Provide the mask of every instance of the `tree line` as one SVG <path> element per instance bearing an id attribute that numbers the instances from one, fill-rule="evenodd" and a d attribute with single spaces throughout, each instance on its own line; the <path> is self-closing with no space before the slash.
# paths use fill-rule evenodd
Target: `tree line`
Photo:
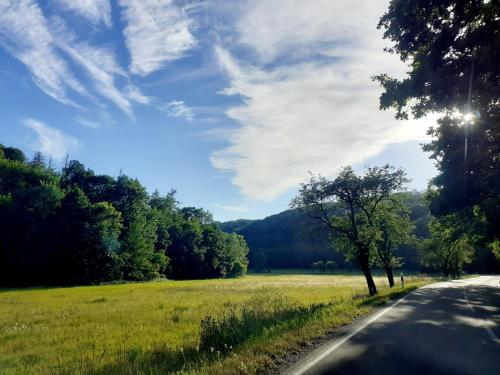
<path id="1" fill-rule="evenodd" d="M 54 285 L 78 285 L 117 280 L 149 280 L 163 276 L 175 279 L 189 279 L 239 276 L 246 273 L 248 247 L 243 237 L 237 234 L 228 234 L 218 229 L 210 213 L 200 208 L 179 206 L 173 191 L 163 196 L 156 192 L 149 194 L 139 181 L 122 174 L 117 177 L 96 174 L 76 160 L 68 161 L 59 172 L 38 153 L 29 162 L 21 150 L 0 145 L 0 286 Z"/>

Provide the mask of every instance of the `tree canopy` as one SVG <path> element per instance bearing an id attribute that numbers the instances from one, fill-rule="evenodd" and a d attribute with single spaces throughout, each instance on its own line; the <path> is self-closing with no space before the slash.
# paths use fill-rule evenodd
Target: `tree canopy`
<path id="1" fill-rule="evenodd" d="M 424 148 L 436 162 L 439 173 L 433 180 L 429 196 L 431 213 L 440 217 L 444 216 L 470 223 L 473 219 L 482 226 L 481 236 L 475 236 L 478 246 L 495 249 L 500 238 L 500 111 L 500 29 L 497 24 L 500 17 L 500 3 L 496 1 L 486 1 L 418 0 L 414 1 L 392 0 L 387 11 L 381 18 L 378 27 L 384 30 L 384 38 L 393 43 L 388 52 L 396 54 L 408 65 L 409 71 L 403 79 L 397 79 L 382 73 L 374 78 L 385 88 L 380 98 L 381 109 L 396 108 L 398 118 L 420 117 L 433 112 L 441 116 L 436 125 L 430 128 L 429 133 L 433 138 Z"/>
<path id="2" fill-rule="evenodd" d="M 320 176 L 316 177 L 312 176 L 309 182 L 301 185 L 298 196 L 292 201 L 291 206 L 305 210 L 309 215 L 323 223 L 332 233 L 336 245 L 345 252 L 348 258 L 356 262 L 365 275 L 369 292 L 373 296 L 377 291 L 371 273 L 370 266 L 373 262 L 375 244 L 380 238 L 380 229 L 377 220 L 385 200 L 389 199 L 392 194 L 401 190 L 407 181 L 404 171 L 387 166 L 369 168 L 364 176 L 357 176 L 350 166 L 343 168 L 335 179 L 330 180 Z"/>

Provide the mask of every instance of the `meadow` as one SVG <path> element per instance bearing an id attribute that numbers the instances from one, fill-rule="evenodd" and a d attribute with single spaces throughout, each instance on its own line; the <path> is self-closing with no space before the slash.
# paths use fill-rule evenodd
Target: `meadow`
<path id="1" fill-rule="evenodd" d="M 364 278 L 358 275 L 267 274 L 263 275 L 248 275 L 242 278 L 188 281 L 171 281 L 165 280 L 152 282 L 50 289 L 0 290 L 0 374 L 144 374 L 191 373 L 214 374 L 253 374 L 262 372 L 272 367 L 279 356 L 296 350 L 313 338 L 323 336 L 339 325 L 346 324 L 392 298 L 431 281 L 428 277 L 407 276 L 404 290 L 399 286 L 390 290 L 384 277 L 380 276 L 375 280 L 380 289 L 379 296 L 367 297 Z"/>

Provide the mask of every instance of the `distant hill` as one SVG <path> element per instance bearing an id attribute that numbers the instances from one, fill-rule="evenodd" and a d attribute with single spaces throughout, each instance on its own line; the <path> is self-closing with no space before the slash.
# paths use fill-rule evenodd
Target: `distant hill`
<path id="1" fill-rule="evenodd" d="M 243 219 L 219 223 L 219 228 L 228 233 L 234 232 L 244 236 L 250 248 L 249 258 L 251 267 L 254 262 L 255 255 L 261 252 L 265 254 L 267 267 L 272 268 L 309 268 L 312 262 L 321 260 L 325 261 L 332 260 L 341 268 L 354 267 L 350 263 L 345 261 L 344 256 L 332 248 L 328 230 L 314 220 L 297 210 L 288 210 L 259 220 L 249 220 Z M 407 203 L 411 209 L 411 217 L 417 227 L 415 233 L 419 238 L 428 237 L 427 224 L 431 215 L 420 193 L 409 193 Z M 402 246 L 398 251 L 398 255 L 405 259 L 405 268 L 416 270 L 420 268 L 419 261 L 419 256 L 415 248 L 410 246 Z"/>
<path id="2" fill-rule="evenodd" d="M 328 231 L 313 220 L 296 210 L 288 210 L 261 220 L 239 220 L 220 223 L 220 227 L 223 231 L 237 233 L 244 236 L 250 248 L 250 264 L 252 264 L 255 254 L 262 252 L 266 255 L 268 268 L 309 268 L 312 262 L 320 260 L 333 260 L 340 266 L 347 267 L 342 254 L 332 250 Z"/>

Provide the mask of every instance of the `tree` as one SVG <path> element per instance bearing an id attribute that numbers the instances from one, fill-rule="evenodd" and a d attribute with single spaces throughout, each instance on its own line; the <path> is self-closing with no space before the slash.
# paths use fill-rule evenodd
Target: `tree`
<path id="1" fill-rule="evenodd" d="M 206 248 L 202 247 L 203 233 L 201 224 L 195 220 L 189 221 L 183 220 L 175 223 L 169 230 L 169 234 L 171 239 L 171 244 L 168 249 L 167 254 L 171 261 L 169 265 L 169 269 L 168 276 L 174 279 L 197 279 L 205 277 L 203 264 Z"/>
<path id="2" fill-rule="evenodd" d="M 6 147 L 0 144 L 0 149 L 2 153 L 3 158 L 13 161 L 25 162 L 26 161 L 26 157 L 24 153 L 19 149 L 12 147 Z"/>
<path id="3" fill-rule="evenodd" d="M 233 233 L 228 234 L 221 232 L 225 240 L 221 263 L 221 269 L 225 270 L 227 277 L 236 277 L 243 276 L 246 272 L 248 268 L 248 261 L 247 257 L 249 252 L 248 246 L 243 236 Z"/>
<path id="4" fill-rule="evenodd" d="M 185 219 L 190 220 L 196 220 L 200 222 L 202 224 L 212 224 L 213 222 L 213 217 L 211 213 L 201 208 L 191 207 L 185 207 L 181 209 L 181 213 Z"/>
<path id="5" fill-rule="evenodd" d="M 393 275 L 393 268 L 400 267 L 403 263 L 403 258 L 396 256 L 396 251 L 401 245 L 413 243 L 415 239 L 413 235 L 414 226 L 409 217 L 409 209 L 403 205 L 400 197 L 396 196 L 393 196 L 381 203 L 379 212 L 376 216 L 377 225 L 380 229 L 381 233 L 379 238 L 375 245 L 380 264 L 386 273 L 390 287 L 395 286 Z"/>
<path id="6" fill-rule="evenodd" d="M 378 27 L 384 30 L 384 38 L 394 43 L 387 51 L 397 54 L 410 67 L 407 76 L 400 80 L 384 74 L 375 77 L 385 89 L 379 101 L 382 109 L 396 108 L 398 118 L 421 117 L 429 113 L 439 113 L 444 115 L 429 132 L 434 140 L 423 147 L 436 162 L 439 174 L 432 182 L 434 188 L 430 206 L 432 213 L 438 216 L 454 215 L 467 221 L 474 216 L 478 207 L 486 217 L 488 226 L 486 235 L 480 240 L 489 248 L 500 238 L 500 187 L 498 183 L 500 170 L 500 109 L 499 105 L 500 89 L 500 30 L 498 23 L 500 12 L 500 3 L 496 1 L 415 0 L 410 2 L 405 0 L 392 0 L 387 11 L 380 20 Z M 464 148 L 464 138 L 468 144 Z"/>
<path id="7" fill-rule="evenodd" d="M 24 162 L 4 158 L 0 160 L 0 283 L 4 285 L 34 285 L 44 279 L 47 273 L 47 258 L 52 249 L 50 242 L 51 238 L 51 218 L 60 205 L 64 194 L 59 187 L 59 178 L 54 172 L 40 168 L 36 168 Z"/>
<path id="8" fill-rule="evenodd" d="M 380 99 L 381 108 L 395 107 L 398 117 L 407 119 L 409 111 L 414 117 L 420 117 L 430 112 L 464 111 L 467 107 L 471 79 L 473 83 L 471 102 L 471 109 L 488 111 L 498 108 L 500 70 L 498 62 L 500 58 L 500 32 L 498 25 L 500 6 L 497 1 L 474 0 L 470 1 L 438 0 L 416 0 L 411 2 L 404 0 L 392 0 L 387 11 L 379 21 L 378 28 L 384 30 L 384 37 L 394 44 L 386 51 L 399 55 L 402 61 L 408 64 L 410 69 L 406 77 L 400 80 L 382 74 L 374 78 L 381 83 L 385 90 Z"/>
<path id="9" fill-rule="evenodd" d="M 461 224 L 461 220 L 458 220 L 453 214 L 439 218 L 433 219 L 429 226 L 431 233 L 431 238 L 424 241 L 421 248 L 423 255 L 423 264 L 439 271 L 446 277 L 450 276 L 459 277 L 462 271 L 464 265 L 471 262 L 474 251 L 472 238 L 468 234 L 466 229 Z"/>
<path id="10" fill-rule="evenodd" d="M 60 207 L 52 220 L 52 241 L 55 251 L 50 255 L 49 273 L 48 277 L 51 283 L 76 285 L 94 283 L 109 280 L 116 277 L 117 270 L 119 243 L 118 239 L 121 229 L 121 215 L 109 203 L 103 202 L 92 205 L 83 191 L 77 187 L 73 187 L 65 196 Z"/>
<path id="11" fill-rule="evenodd" d="M 30 163 L 31 165 L 41 167 L 45 167 L 45 159 L 42 153 L 38 151 L 34 154 L 33 158 Z"/>
<path id="12" fill-rule="evenodd" d="M 351 167 L 344 167 L 333 181 L 320 176 L 317 178 L 312 176 L 309 182 L 301 185 L 298 196 L 292 201 L 291 206 L 304 210 L 307 214 L 321 222 L 329 228 L 337 246 L 345 252 L 347 257 L 357 262 L 365 277 L 370 295 L 376 294 L 377 290 L 371 272 L 370 265 L 374 256 L 373 251 L 374 245 L 379 236 L 379 229 L 375 220 L 380 208 L 380 204 L 392 194 L 402 189 L 407 180 L 404 171 L 388 166 L 369 168 L 364 176 L 359 176 L 355 174 Z"/>

